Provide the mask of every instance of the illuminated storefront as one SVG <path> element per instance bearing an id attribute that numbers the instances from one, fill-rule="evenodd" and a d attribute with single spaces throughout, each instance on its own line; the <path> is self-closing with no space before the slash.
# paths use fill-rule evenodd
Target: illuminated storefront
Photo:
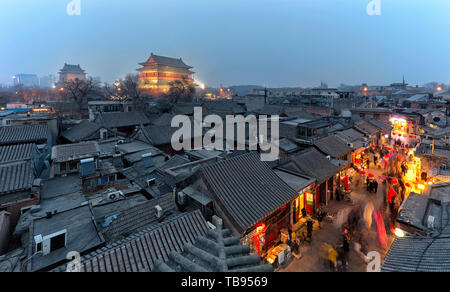
<path id="1" fill-rule="evenodd" d="M 314 212 L 314 195 L 313 190 L 314 188 L 314 184 L 310 184 L 310 185 L 303 189 L 298 192 L 299 196 L 294 200 L 293 215 L 293 224 L 295 224 L 299 222 L 304 216 L 304 215 L 309 214 L 313 214 Z M 306 210 L 306 214 L 302 212 L 305 212 Z"/>
<path id="2" fill-rule="evenodd" d="M 273 245 L 275 239 L 279 236 L 281 229 L 289 227 L 289 221 L 290 213 L 291 209 L 289 204 L 282 207 L 264 220 L 256 224 L 249 233 L 246 234 L 241 240 L 241 244 L 245 244 L 250 246 L 252 252 L 264 256 L 269 248 Z"/>

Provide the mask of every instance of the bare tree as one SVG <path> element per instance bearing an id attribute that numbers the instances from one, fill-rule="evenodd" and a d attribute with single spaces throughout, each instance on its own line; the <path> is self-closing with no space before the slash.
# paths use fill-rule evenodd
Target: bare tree
<path id="1" fill-rule="evenodd" d="M 77 79 L 73 80 L 67 80 L 62 90 L 62 95 L 70 100 L 74 101 L 78 105 L 78 109 L 81 109 L 83 103 L 87 102 L 87 96 L 91 94 L 95 94 L 100 92 L 100 88 L 99 83 L 91 78 L 84 80 Z"/>
<path id="2" fill-rule="evenodd" d="M 184 101 L 188 102 L 192 101 L 195 95 L 195 88 L 193 84 L 189 82 L 185 81 L 176 80 L 169 83 L 170 87 L 168 95 L 168 99 L 172 102 Z"/>
<path id="3" fill-rule="evenodd" d="M 440 89 L 441 90 L 446 90 L 447 88 L 448 87 L 444 84 L 439 82 L 431 82 L 424 84 L 424 87 L 429 91 L 433 92 L 438 90 L 439 87 Z"/>
<path id="4" fill-rule="evenodd" d="M 105 85 L 106 90 L 110 96 L 110 97 L 119 99 L 123 100 L 127 99 L 132 101 L 136 109 L 143 106 L 146 100 L 145 95 L 141 91 L 138 86 L 138 74 L 129 74 L 123 79 L 121 79 L 113 84 L 113 86 Z"/>

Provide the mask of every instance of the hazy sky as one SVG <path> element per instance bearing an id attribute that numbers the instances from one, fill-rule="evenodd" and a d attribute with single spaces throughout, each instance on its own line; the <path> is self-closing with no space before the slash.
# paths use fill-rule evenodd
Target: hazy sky
<path id="1" fill-rule="evenodd" d="M 17 73 L 56 74 L 65 62 L 81 65 L 92 76 L 100 76 L 103 81 L 111 81 L 137 69 L 138 63 L 146 60 L 151 53 L 181 58 L 195 69 L 197 79 L 211 86 L 225 85 L 252 84 L 271 86 L 314 86 L 323 81 L 334 87 L 341 83 L 354 84 L 384 84 L 401 80 L 403 73 L 410 84 L 422 84 L 431 81 L 450 82 L 450 0 L 381 0 L 381 15 L 369 16 L 365 9 L 370 0 L 81 0 L 81 16 L 68 16 L 66 6 L 72 0 L 0 0 L 0 83 L 12 82 L 11 76 Z"/>

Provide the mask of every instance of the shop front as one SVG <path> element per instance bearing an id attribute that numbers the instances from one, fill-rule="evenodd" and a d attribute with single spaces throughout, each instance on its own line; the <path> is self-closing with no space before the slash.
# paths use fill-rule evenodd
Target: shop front
<path id="1" fill-rule="evenodd" d="M 308 214 L 313 214 L 314 212 L 314 195 L 312 191 L 314 188 L 314 184 L 310 184 L 310 185 L 299 191 L 299 195 L 293 202 L 293 219 L 291 223 L 291 225 L 295 225 L 297 223 Z"/>
<path id="2" fill-rule="evenodd" d="M 250 246 L 251 252 L 256 253 L 263 257 L 265 256 L 268 250 L 272 247 L 280 233 L 281 229 L 288 229 L 290 222 L 290 215 L 289 217 L 291 211 L 290 204 L 287 204 L 274 213 L 251 228 L 251 231 L 246 234 L 241 240 L 241 243 Z"/>

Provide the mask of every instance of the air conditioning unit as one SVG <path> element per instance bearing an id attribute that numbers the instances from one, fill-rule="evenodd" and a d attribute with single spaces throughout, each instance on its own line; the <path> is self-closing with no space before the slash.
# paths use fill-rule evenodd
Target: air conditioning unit
<path id="1" fill-rule="evenodd" d="M 354 148 L 354 144 L 353 143 L 349 143 L 347 144 L 350 148 Z"/>
<path id="2" fill-rule="evenodd" d="M 361 139 L 362 141 L 366 142 L 369 140 L 365 137 L 362 137 Z"/>
<path id="3" fill-rule="evenodd" d="M 118 199 L 122 196 L 123 196 L 123 192 L 121 191 L 114 191 L 116 192 L 111 192 L 106 195 L 107 200 L 112 201 L 114 201 Z"/>
<path id="4" fill-rule="evenodd" d="M 42 246 L 43 238 L 41 234 L 34 236 L 35 246 L 35 253 L 43 252 L 42 251 Z"/>
<path id="5" fill-rule="evenodd" d="M 147 180 L 147 186 L 150 187 L 154 186 L 156 183 L 156 179 L 154 178 L 150 178 L 152 179 Z"/>
<path id="6" fill-rule="evenodd" d="M 44 256 L 49 254 L 54 251 L 58 250 L 58 249 L 66 247 L 67 243 L 67 230 L 65 229 L 63 230 L 62 230 L 46 236 L 42 236 L 41 234 L 34 237 L 35 245 L 35 251 L 36 253 L 41 252 Z"/>
<path id="7" fill-rule="evenodd" d="M 331 156 L 329 155 L 327 155 L 326 158 L 330 161 L 331 160 Z"/>
<path id="8" fill-rule="evenodd" d="M 163 210 L 161 206 L 160 205 L 156 205 L 155 207 L 156 217 L 158 220 L 162 218 L 163 216 Z"/>

